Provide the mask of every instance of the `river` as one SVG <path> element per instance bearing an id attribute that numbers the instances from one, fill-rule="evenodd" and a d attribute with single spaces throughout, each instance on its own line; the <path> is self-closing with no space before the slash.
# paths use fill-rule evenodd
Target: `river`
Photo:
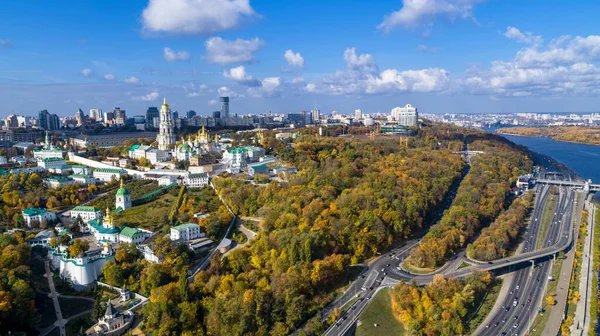
<path id="1" fill-rule="evenodd" d="M 546 155 L 565 165 L 576 173 L 581 177 L 585 179 L 590 179 L 595 183 L 600 183 L 600 146 L 580 144 L 556 141 L 549 138 L 541 138 L 518 136 L 513 136 L 501 134 L 504 137 L 518 144 L 528 147 L 531 151 Z M 496 130 L 490 129 L 486 131 L 494 132 Z"/>

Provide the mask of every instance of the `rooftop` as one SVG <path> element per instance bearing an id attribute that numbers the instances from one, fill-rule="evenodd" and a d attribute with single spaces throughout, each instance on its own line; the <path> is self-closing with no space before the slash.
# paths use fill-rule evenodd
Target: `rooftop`
<path id="1" fill-rule="evenodd" d="M 86 178 L 90 178 L 91 176 L 87 174 L 74 174 L 69 176 L 73 178 L 75 177 Z"/>
<path id="2" fill-rule="evenodd" d="M 112 173 L 121 174 L 125 173 L 125 170 L 116 168 L 97 168 L 93 171 L 95 172 L 106 173 Z"/>
<path id="3" fill-rule="evenodd" d="M 144 233 L 135 228 L 125 226 L 123 227 L 122 228 L 120 234 L 124 236 L 128 237 L 132 239 L 136 237 L 142 236 L 145 234 Z"/>
<path id="4" fill-rule="evenodd" d="M 45 158 L 41 161 L 45 162 L 62 161 L 66 161 L 62 158 L 52 157 L 48 158 Z"/>
<path id="5" fill-rule="evenodd" d="M 73 179 L 69 177 L 61 176 L 51 176 L 45 179 L 46 180 L 60 182 L 66 182 L 73 181 Z"/>
<path id="6" fill-rule="evenodd" d="M 94 212 L 99 211 L 101 210 L 92 206 L 78 206 L 70 210 L 73 211 L 90 212 Z"/>
<path id="7" fill-rule="evenodd" d="M 171 227 L 172 230 L 181 231 L 194 228 L 199 228 L 199 226 L 198 224 L 188 223 L 186 224 L 182 224 L 177 226 Z"/>
<path id="8" fill-rule="evenodd" d="M 23 209 L 22 213 L 28 216 L 34 216 L 41 215 L 48 212 L 51 212 L 46 209 L 36 208 L 28 208 L 24 210 Z"/>

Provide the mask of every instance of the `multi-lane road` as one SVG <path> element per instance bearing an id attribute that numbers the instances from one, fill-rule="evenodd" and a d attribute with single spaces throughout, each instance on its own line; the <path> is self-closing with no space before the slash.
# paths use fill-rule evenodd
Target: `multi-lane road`
<path id="1" fill-rule="evenodd" d="M 543 208 L 547 200 L 550 186 L 539 185 L 537 191 L 536 205 L 531 217 L 531 222 L 525 235 L 521 253 L 502 259 L 487 263 L 481 263 L 471 267 L 463 268 L 450 272 L 440 269 L 437 273 L 445 273 L 446 277 L 465 277 L 472 273 L 475 268 L 491 271 L 502 269 L 515 270 L 517 274 L 512 278 L 510 294 L 504 300 L 502 310 L 493 317 L 489 326 L 479 335 L 520 335 L 526 332 L 540 306 L 551 263 L 547 258 L 571 246 L 573 238 L 572 216 L 575 193 L 572 188 L 560 187 L 558 205 L 540 249 L 536 249 L 537 238 L 542 219 Z M 353 325 L 379 288 L 383 286 L 391 286 L 400 281 L 413 281 L 421 285 L 431 282 L 435 274 L 415 276 L 399 269 L 400 260 L 404 259 L 419 240 L 415 239 L 381 257 L 369 267 L 369 273 L 362 276 L 355 282 L 341 299 L 340 302 L 348 302 L 359 293 L 360 298 L 350 306 L 335 323 L 331 325 L 324 335 L 344 335 Z M 526 267 L 527 262 L 541 262 L 534 267 Z"/>
<path id="2" fill-rule="evenodd" d="M 541 306 L 544 291 L 552 262 L 548 260 L 531 267 L 523 268 L 517 271 L 509 286 L 510 293 L 504 297 L 502 308 L 494 316 L 480 335 L 521 335 L 526 332 Z M 560 188 L 556 210 L 552 218 L 542 243 L 543 247 L 549 247 L 557 243 L 561 237 L 568 233 L 571 228 L 571 220 L 573 212 L 573 203 L 576 193 L 566 188 Z M 524 248 L 531 250 L 536 248 L 542 217 L 542 207 L 537 207 L 532 217 L 532 226 L 525 235 Z M 542 197 L 547 198 L 548 191 L 546 186 Z"/>

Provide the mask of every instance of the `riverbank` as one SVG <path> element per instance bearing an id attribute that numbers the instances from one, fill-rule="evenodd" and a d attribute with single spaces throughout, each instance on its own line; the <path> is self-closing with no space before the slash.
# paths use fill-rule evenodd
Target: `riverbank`
<path id="1" fill-rule="evenodd" d="M 583 144 L 596 146 L 600 146 L 600 128 L 596 127 L 566 126 L 552 126 L 548 127 L 517 127 L 499 128 L 496 130 L 498 134 L 503 134 L 515 136 L 540 137 L 549 138 L 558 142 L 564 142 L 578 144 Z"/>

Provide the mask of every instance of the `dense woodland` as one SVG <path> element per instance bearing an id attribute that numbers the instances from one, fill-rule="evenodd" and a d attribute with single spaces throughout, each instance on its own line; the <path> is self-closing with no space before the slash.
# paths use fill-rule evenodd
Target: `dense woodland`
<path id="1" fill-rule="evenodd" d="M 282 146 L 273 151 L 300 171 L 286 183 L 272 182 L 266 186 L 255 186 L 235 177 L 214 178 L 214 183 L 221 194 L 237 214 L 261 217 L 260 234 L 249 246 L 235 250 L 225 259 L 214 258 L 208 271 L 198 273 L 188 291 L 180 279 L 153 289 L 151 302 L 145 310 L 150 318 L 146 326 L 161 335 L 180 334 L 213 335 L 284 335 L 296 329 L 333 298 L 333 290 L 343 284 L 350 264 L 362 261 L 391 246 L 393 242 L 410 238 L 429 224 L 454 183 L 459 181 L 465 169 L 464 159 L 450 152 L 462 149 L 465 141 L 471 143 L 470 149 L 489 150 L 487 160 L 496 164 L 481 164 L 473 170 L 486 175 L 485 184 L 493 184 L 495 180 L 488 176 L 507 176 L 507 181 L 490 186 L 490 194 L 498 196 L 487 200 L 491 219 L 503 208 L 507 190 L 512 177 L 527 166 L 528 160 L 520 151 L 507 145 L 496 137 L 473 130 L 465 130 L 439 125 L 419 131 L 419 135 L 410 140 L 408 148 L 401 148 L 396 137 L 367 141 L 359 139 L 321 138 L 306 135 L 295 140 L 293 146 Z M 309 335 L 318 334 L 326 328 L 316 319 L 311 319 L 300 333 Z M 272 140 L 266 139 L 268 148 Z"/>
<path id="2" fill-rule="evenodd" d="M 32 274 L 30 269 L 31 261 L 31 250 L 29 246 L 25 241 L 24 236 L 19 234 L 13 235 L 0 234 L 0 334 L 7 335 L 12 332 L 30 329 L 29 324 L 35 313 L 35 305 L 34 303 L 35 293 L 32 286 Z"/>
<path id="3" fill-rule="evenodd" d="M 522 228 L 527 224 L 526 220 L 533 206 L 534 196 L 533 192 L 526 192 L 523 196 L 513 201 L 508 210 L 500 214 L 492 224 L 488 227 L 483 229 L 480 236 L 471 244 L 467 248 L 467 254 L 471 257 L 478 260 L 488 261 L 506 257 L 507 252 L 515 246 L 517 239 Z"/>
<path id="4" fill-rule="evenodd" d="M 418 287 L 413 284 L 400 283 L 393 288 L 391 292 L 392 309 L 396 318 L 401 322 L 408 334 L 417 336 L 425 335 L 429 336 L 448 335 L 462 335 L 466 333 L 466 325 L 469 317 L 468 313 L 474 311 L 480 299 L 489 288 L 493 280 L 491 274 L 486 272 L 477 272 L 464 280 L 452 279 L 444 279 L 443 275 L 439 274 L 435 276 L 433 282 L 424 287 Z"/>
<path id="5" fill-rule="evenodd" d="M 490 140 L 473 140 L 469 145 L 470 150 L 485 151 L 484 155 L 478 155 L 471 158 L 471 166 L 467 176 L 463 179 L 451 206 L 444 214 L 440 222 L 433 226 L 421 241 L 419 246 L 411 250 L 409 262 L 414 266 L 430 268 L 440 266 L 460 249 L 466 246 L 469 242 L 483 227 L 491 222 L 508 203 L 508 192 L 520 175 L 532 171 L 532 162 L 523 150 L 508 141 Z"/>
<path id="6" fill-rule="evenodd" d="M 552 126 L 550 127 L 519 127 L 503 128 L 497 129 L 497 133 L 536 137 L 547 137 L 557 141 L 570 142 L 595 145 L 600 145 L 600 127 L 567 126 Z"/>

